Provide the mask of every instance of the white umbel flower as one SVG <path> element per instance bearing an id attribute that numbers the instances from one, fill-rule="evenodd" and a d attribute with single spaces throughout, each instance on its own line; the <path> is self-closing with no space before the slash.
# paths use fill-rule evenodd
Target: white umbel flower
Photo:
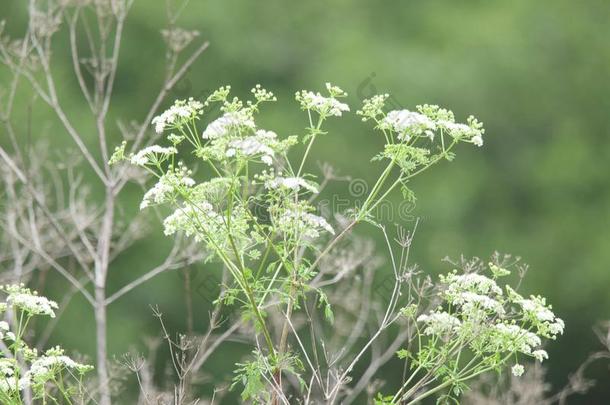
<path id="1" fill-rule="evenodd" d="M 188 187 L 192 187 L 195 185 L 195 181 L 184 172 L 180 172 L 174 173 L 171 172 L 163 175 L 155 185 L 145 193 L 142 201 L 140 205 L 140 211 L 152 205 L 158 205 L 169 201 L 176 191 L 176 188 L 180 186 Z"/>
<path id="2" fill-rule="evenodd" d="M 200 222 L 208 225 L 220 218 L 218 214 L 214 210 L 212 205 L 207 202 L 199 202 L 196 207 L 191 205 L 180 207 L 172 214 L 170 216 L 166 217 L 163 223 L 165 235 L 172 235 L 179 231 L 184 231 L 187 236 L 196 235 L 197 239 L 199 239 L 198 231 L 202 231 L 197 227 Z"/>
<path id="3" fill-rule="evenodd" d="M 229 142 L 228 148 L 226 151 L 226 157 L 232 157 L 238 155 L 248 157 L 259 155 L 262 162 L 268 165 L 272 165 L 275 154 L 275 148 L 278 146 L 277 135 L 274 131 L 257 130 L 255 135 L 240 139 L 236 139 Z"/>
<path id="4" fill-rule="evenodd" d="M 296 98 L 300 103 L 303 109 L 314 111 L 322 115 L 333 116 L 342 116 L 342 112 L 349 112 L 350 110 L 349 106 L 345 103 L 341 102 L 334 97 L 325 97 L 318 93 L 303 90 L 303 91 L 297 93 Z M 335 86 L 326 85 L 328 87 L 336 92 L 341 91 Z M 339 94 L 343 95 L 342 90 Z"/>
<path id="5" fill-rule="evenodd" d="M 320 236 L 320 232 L 325 231 L 334 235 L 335 233 L 331 225 L 322 217 L 297 209 L 288 209 L 283 211 L 277 221 L 277 225 L 284 233 L 291 233 L 295 232 L 309 238 L 313 239 Z"/>
<path id="6" fill-rule="evenodd" d="M 6 300 L 7 305 L 20 309 L 22 311 L 32 315 L 45 315 L 54 318 L 55 314 L 54 310 L 58 309 L 58 304 L 55 302 L 44 297 L 39 296 L 34 292 L 26 288 L 22 285 L 18 286 L 14 285 L 4 286 L 3 290 L 8 293 Z"/>
<path id="7" fill-rule="evenodd" d="M 242 111 L 238 111 L 236 112 L 228 112 L 210 123 L 203 132 L 201 137 L 204 139 L 214 139 L 225 136 L 232 131 L 240 132 L 243 130 L 255 130 L 255 124 L 251 116 Z"/>
<path id="8" fill-rule="evenodd" d="M 514 324 L 499 323 L 499 324 L 494 325 L 495 333 L 494 340 L 490 343 L 490 347 L 498 347 L 505 351 L 518 351 L 525 354 L 532 355 L 533 349 L 540 346 L 542 342 L 539 336 Z"/>
<path id="9" fill-rule="evenodd" d="M 497 285 L 495 281 L 483 275 L 472 273 L 459 275 L 455 274 L 450 274 L 445 277 L 444 281 L 448 284 L 447 293 L 457 293 L 467 291 L 474 292 L 478 294 L 489 294 L 502 295 L 503 293 L 502 289 Z"/>
<path id="10" fill-rule="evenodd" d="M 523 309 L 523 311 L 532 315 L 540 322 L 550 322 L 554 320 L 555 316 L 553 312 L 545 306 L 544 302 L 541 298 L 537 297 L 531 297 L 531 299 L 524 299 L 519 302 Z"/>
<path id="11" fill-rule="evenodd" d="M 471 143 L 479 147 L 483 146 L 483 135 L 484 131 L 481 124 L 473 117 L 469 117 L 468 124 L 458 123 L 447 120 L 442 120 L 438 121 L 438 125 L 451 137 L 458 139 L 470 140 Z"/>
<path id="12" fill-rule="evenodd" d="M 276 189 L 283 188 L 288 189 L 294 191 L 298 191 L 303 188 L 315 194 L 318 194 L 318 189 L 313 185 L 309 182 L 302 178 L 298 177 L 275 177 L 265 182 L 265 187 L 268 189 Z"/>
<path id="13" fill-rule="evenodd" d="M 452 299 L 452 303 L 461 306 L 465 314 L 467 315 L 473 311 L 481 310 L 498 315 L 503 315 L 505 312 L 503 305 L 496 300 L 488 296 L 467 291 L 458 294 Z"/>
<path id="14" fill-rule="evenodd" d="M 548 353 L 544 350 L 539 349 L 532 352 L 532 356 L 538 360 L 539 362 L 543 362 L 543 360 L 548 359 Z"/>
<path id="15" fill-rule="evenodd" d="M 155 127 L 155 132 L 161 134 L 165 129 L 172 128 L 179 126 L 186 121 L 194 118 L 202 113 L 203 105 L 202 103 L 191 98 L 187 100 L 178 100 L 167 110 L 157 117 L 153 118 L 152 123 Z"/>
<path id="16" fill-rule="evenodd" d="M 420 315 L 417 319 L 418 322 L 423 322 L 426 326 L 423 332 L 426 335 L 443 336 L 458 331 L 461 325 L 461 321 L 457 318 L 445 312 L 433 312 L 427 315 Z"/>
<path id="17" fill-rule="evenodd" d="M 434 121 L 425 115 L 407 110 L 395 110 L 389 112 L 381 122 L 381 127 L 384 128 L 390 129 L 398 133 L 398 139 L 405 141 L 409 141 L 412 137 L 424 135 L 432 139 L 434 138 L 434 132 L 436 129 L 436 125 Z"/>
<path id="18" fill-rule="evenodd" d="M 144 166 L 150 163 L 155 162 L 159 162 L 164 160 L 168 158 L 169 156 L 177 153 L 177 149 L 174 147 L 164 147 L 157 145 L 152 145 L 145 148 L 134 154 L 130 158 L 130 162 L 135 165 Z"/>
<path id="19" fill-rule="evenodd" d="M 483 146 L 483 139 L 481 135 L 476 135 L 472 137 L 471 140 L 473 144 L 479 147 Z"/>
<path id="20" fill-rule="evenodd" d="M 523 365 L 517 364 L 515 364 L 511 369 L 512 373 L 514 376 L 519 377 L 523 375 L 524 373 L 524 369 Z"/>

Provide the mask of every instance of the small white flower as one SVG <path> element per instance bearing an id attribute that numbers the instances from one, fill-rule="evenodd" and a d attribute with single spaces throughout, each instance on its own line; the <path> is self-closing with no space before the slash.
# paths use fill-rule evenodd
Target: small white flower
<path id="1" fill-rule="evenodd" d="M 187 236 L 195 235 L 196 239 L 200 240 L 200 235 L 197 233 L 201 231 L 198 226 L 200 222 L 206 225 L 210 225 L 220 217 L 214 210 L 212 205 L 207 202 L 199 202 L 196 207 L 191 205 L 180 207 L 163 221 L 165 235 L 171 235 L 179 231 L 184 231 Z"/>
<path id="2" fill-rule="evenodd" d="M 204 139 L 215 139 L 227 135 L 229 132 L 234 131 L 240 132 L 244 130 L 255 130 L 255 125 L 254 120 L 248 114 L 243 111 L 238 111 L 236 112 L 228 112 L 210 123 L 203 132 L 201 137 Z"/>
<path id="3" fill-rule="evenodd" d="M 32 362 L 29 370 L 25 373 L 24 378 L 28 383 L 43 384 L 49 381 L 53 381 L 64 369 L 75 371 L 79 373 L 83 373 L 89 371 L 92 367 L 78 363 L 63 354 L 63 349 L 56 347 L 48 350 L 45 355 L 40 357 Z"/>
<path id="4" fill-rule="evenodd" d="M 301 209 L 288 209 L 283 211 L 277 221 L 277 225 L 283 232 L 290 233 L 296 232 L 312 239 L 319 237 L 321 231 L 326 231 L 334 235 L 335 233 L 330 224 L 322 217 L 306 212 Z"/>
<path id="5" fill-rule="evenodd" d="M 501 323 L 494 325 L 495 335 L 496 335 L 490 346 L 497 348 L 501 351 L 518 351 L 528 355 L 532 353 L 533 349 L 541 345 L 541 340 L 539 336 L 522 328 L 519 325 Z"/>
<path id="6" fill-rule="evenodd" d="M 555 322 L 550 324 L 549 326 L 549 330 L 552 335 L 563 334 L 565 326 L 565 324 L 563 320 L 559 318 L 555 318 Z"/>
<path id="7" fill-rule="evenodd" d="M 436 129 L 436 125 L 434 121 L 425 115 L 407 110 L 395 110 L 389 112 L 381 122 L 381 127 L 384 128 L 390 129 L 398 133 L 398 138 L 404 141 L 408 141 L 414 136 L 419 136 L 424 135 L 432 139 L 434 138 L 434 132 Z"/>
<path id="8" fill-rule="evenodd" d="M 518 377 L 522 376 L 524 372 L 524 368 L 523 366 L 519 364 L 515 364 L 512 368 L 511 370 L 513 375 L 517 377 Z"/>
<path id="9" fill-rule="evenodd" d="M 298 191 L 303 188 L 315 194 L 318 194 L 318 189 L 313 185 L 309 182 L 302 178 L 298 177 L 276 177 L 265 182 L 265 187 L 269 189 L 287 188 L 294 191 Z"/>
<path id="10" fill-rule="evenodd" d="M 532 356 L 538 360 L 539 362 L 543 362 L 543 360 L 548 359 L 548 353 L 544 350 L 539 349 L 532 352 Z"/>
<path id="11" fill-rule="evenodd" d="M 188 187 L 192 187 L 195 185 L 195 181 L 188 176 L 189 171 L 184 168 L 175 172 L 169 172 L 162 176 L 156 184 L 151 189 L 146 192 L 140 205 L 140 211 L 152 205 L 158 205 L 168 201 L 175 194 L 177 190 L 176 188 L 181 186 Z"/>
<path id="12" fill-rule="evenodd" d="M 299 101 L 303 109 L 312 110 L 322 115 L 341 116 L 343 112 L 351 111 L 348 105 L 339 101 L 334 97 L 325 97 L 318 93 L 303 90 L 303 91 L 297 93 L 296 99 Z M 329 90 L 336 89 L 341 90 L 334 86 L 326 85 Z M 344 96 L 344 93 L 340 94 Z"/>
<path id="13" fill-rule="evenodd" d="M 474 293 L 486 295 L 491 293 L 497 295 L 502 295 L 503 293 L 501 288 L 499 288 L 495 281 L 485 276 L 474 273 L 467 274 L 459 275 L 454 274 L 450 274 L 445 277 L 445 281 L 448 285 L 447 290 L 447 295 L 459 294 L 461 292 L 465 292 L 469 291 Z"/>
<path id="14" fill-rule="evenodd" d="M 455 305 L 460 305 L 466 313 L 472 310 L 481 309 L 491 312 L 498 315 L 503 315 L 505 311 L 501 303 L 494 299 L 485 295 L 478 294 L 471 292 L 461 292 L 452 301 Z"/>
<path id="15" fill-rule="evenodd" d="M 7 305 L 15 307 L 23 311 L 33 315 L 45 315 L 54 318 L 55 314 L 54 310 L 58 308 L 57 303 L 44 297 L 38 296 L 28 289 L 21 286 L 8 286 L 4 288 L 8 295 L 6 301 Z M 9 336 L 10 332 L 6 334 Z"/>
<path id="16" fill-rule="evenodd" d="M 429 335 L 443 336 L 457 331 L 461 326 L 461 321 L 457 318 L 445 312 L 433 312 L 428 315 L 420 315 L 417 319 L 418 322 L 426 323 L 426 327 L 424 330 L 424 334 Z"/>
<path id="17" fill-rule="evenodd" d="M 241 139 L 234 140 L 229 143 L 229 148 L 226 152 L 226 157 L 232 157 L 236 155 L 238 150 L 242 156 L 251 156 L 260 154 L 263 162 L 270 165 L 272 161 L 275 151 L 258 136 L 253 136 Z M 257 133 L 261 131 L 257 131 Z"/>
<path id="18" fill-rule="evenodd" d="M 162 177 L 153 187 L 145 193 L 142 201 L 140 205 L 140 211 L 148 207 L 152 204 L 160 204 L 166 201 L 166 196 L 174 192 L 174 187 L 171 185 L 164 182 Z"/>
<path id="19" fill-rule="evenodd" d="M 264 155 L 261 157 L 261 161 L 269 166 L 271 166 L 273 163 L 273 159 L 271 155 Z"/>
<path id="20" fill-rule="evenodd" d="M 202 113 L 203 105 L 202 103 L 191 98 L 188 100 L 177 100 L 174 105 L 157 117 L 153 118 L 152 123 L 155 127 L 155 132 L 161 134 L 166 129 L 172 127 L 177 127 L 183 124 L 184 122 L 194 118 Z"/>
<path id="21" fill-rule="evenodd" d="M 524 312 L 532 314 L 538 321 L 543 322 L 549 322 L 553 321 L 555 317 L 552 311 L 546 307 L 540 299 L 536 297 L 532 297 L 532 299 L 523 299 L 520 303 L 522 307 Z"/>
<path id="22" fill-rule="evenodd" d="M 481 135 L 476 135 L 472 137 L 471 140 L 473 144 L 479 147 L 483 146 L 483 139 Z"/>
<path id="23" fill-rule="evenodd" d="M 442 120 L 438 122 L 439 126 L 445 130 L 451 137 L 458 139 L 463 139 L 467 140 L 470 139 L 470 142 L 479 147 L 483 145 L 483 136 L 484 131 L 479 123 L 473 117 L 469 117 L 469 125 L 461 123 L 456 123 L 452 121 Z"/>
<path id="24" fill-rule="evenodd" d="M 164 147 L 157 145 L 152 145 L 141 150 L 135 154 L 131 155 L 130 160 L 132 164 L 140 166 L 144 166 L 152 162 L 158 161 L 162 161 L 168 158 L 169 156 L 177 153 L 177 149 L 174 147 Z"/>

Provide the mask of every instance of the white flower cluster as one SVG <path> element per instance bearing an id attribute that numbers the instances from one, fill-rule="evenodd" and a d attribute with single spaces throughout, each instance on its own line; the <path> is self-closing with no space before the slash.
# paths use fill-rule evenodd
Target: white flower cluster
<path id="1" fill-rule="evenodd" d="M 300 206 L 293 208 L 282 209 L 279 216 L 276 220 L 276 225 L 283 233 L 293 235 L 301 235 L 307 238 L 312 239 L 318 238 L 323 230 L 334 235 L 335 232 L 331 226 L 324 218 L 308 212 Z"/>
<path id="2" fill-rule="evenodd" d="M 277 135 L 274 131 L 257 130 L 254 136 L 250 136 L 242 139 L 231 140 L 228 145 L 225 155 L 228 157 L 232 157 L 238 155 L 249 157 L 259 155 L 262 162 L 270 166 L 272 165 L 276 149 L 278 149 L 278 144 Z"/>
<path id="3" fill-rule="evenodd" d="M 519 377 L 523 375 L 525 369 L 524 369 L 523 365 L 519 364 L 515 364 L 511 369 L 512 374 L 515 376 Z"/>
<path id="4" fill-rule="evenodd" d="M 250 160 L 257 159 L 268 166 L 272 166 L 274 161 L 278 155 L 282 155 L 288 147 L 296 143 L 296 137 L 290 137 L 284 140 L 279 140 L 275 132 L 257 128 L 254 117 L 260 103 L 276 100 L 275 96 L 270 92 L 257 85 L 252 91 L 256 101 L 249 101 L 245 104 L 237 98 L 228 101 L 230 86 L 222 87 L 213 93 L 206 101 L 206 105 L 215 102 L 222 103 L 221 109 L 224 114 L 208 124 L 201 136 L 205 140 L 210 141 L 197 150 L 197 156 L 206 160 L 215 160 L 221 162 Z"/>
<path id="5" fill-rule="evenodd" d="M 455 273 L 451 273 L 441 278 L 442 282 L 448 286 L 443 295 L 448 302 L 461 308 L 464 315 L 470 318 L 475 318 L 491 314 L 498 315 L 503 315 L 505 311 L 502 303 L 497 300 L 503 294 L 502 289 L 498 286 L 494 280 L 479 274 L 474 273 L 459 275 Z"/>
<path id="6" fill-rule="evenodd" d="M 192 187 L 195 185 L 195 181 L 190 177 L 191 172 L 187 169 L 183 165 L 179 164 L 178 170 L 170 171 L 161 176 L 158 182 L 144 194 L 143 199 L 140 205 L 140 210 L 144 209 L 152 205 L 158 205 L 170 201 L 174 198 L 178 187 Z"/>
<path id="7" fill-rule="evenodd" d="M 15 341 L 16 338 L 13 332 L 10 331 L 9 324 L 5 321 L 0 321 L 0 340 L 7 339 L 12 340 L 10 341 Z"/>
<path id="8" fill-rule="evenodd" d="M 32 361 L 28 370 L 24 372 L 13 359 L 4 358 L 0 358 L 0 391 L 9 397 L 28 388 L 32 388 L 35 392 L 45 390 L 46 383 L 54 383 L 59 376 L 66 371 L 73 375 L 77 374 L 81 375 L 91 370 L 91 366 L 80 364 L 63 354 L 63 350 L 58 347 L 49 350 L 45 355 L 39 357 Z M 37 351 L 28 349 L 28 353 L 35 356 Z"/>
<path id="9" fill-rule="evenodd" d="M 508 295 L 512 302 L 520 306 L 524 316 L 532 325 L 536 330 L 539 335 L 551 339 L 555 339 L 558 334 L 563 334 L 565 326 L 564 321 L 556 316 L 552 311 L 551 307 L 546 304 L 545 298 L 538 296 L 531 296 L 527 300 L 513 290 L 507 288 Z"/>
<path id="10" fill-rule="evenodd" d="M 169 216 L 163 222 L 165 235 L 172 235 L 178 232 L 183 232 L 187 236 L 193 236 L 197 241 L 204 242 L 211 251 L 224 250 L 226 251 L 233 248 L 231 241 L 240 249 L 249 243 L 249 237 L 247 233 L 249 228 L 243 208 L 239 207 L 233 207 L 230 219 L 228 216 L 219 214 L 209 202 L 203 201 L 197 201 L 190 204 L 182 206 Z"/>
<path id="11" fill-rule="evenodd" d="M 420 105 L 416 106 L 417 111 L 404 110 L 393 110 L 384 115 L 385 102 L 389 95 L 376 95 L 370 99 L 364 100 L 363 108 L 357 112 L 365 121 L 372 119 L 378 122 L 378 128 L 395 133 L 398 140 L 406 142 L 422 137 L 426 137 L 433 141 L 436 133 L 440 131 L 456 140 L 467 142 L 479 146 L 483 146 L 483 136 L 484 132 L 483 125 L 470 115 L 466 124 L 456 123 L 453 112 L 435 105 Z"/>
<path id="12" fill-rule="evenodd" d="M 255 123 L 251 115 L 246 110 L 239 110 L 241 111 L 228 112 L 210 123 L 202 133 L 202 139 L 214 139 L 228 135 L 234 132 L 238 133 L 252 131 L 255 129 Z"/>
<path id="13" fill-rule="evenodd" d="M 19 367 L 13 359 L 4 358 L 0 358 L 0 391 L 9 397 L 16 394 L 18 391 L 22 391 L 30 386 L 30 380 L 25 377 L 19 377 Z"/>
<path id="14" fill-rule="evenodd" d="M 9 325 L 6 321 L 0 321 L 0 338 L 11 351 L 11 357 L 6 357 L 6 353 L 0 355 L 0 398 L 14 400 L 8 403 L 21 403 L 21 391 L 30 388 L 35 396 L 49 395 L 48 386 L 68 377 L 63 375 L 66 370 L 72 376 L 90 371 L 92 367 L 78 363 L 67 356 L 61 348 L 57 347 L 47 350 L 43 355 L 39 355 L 37 350 L 31 348 L 24 342 L 23 335 L 27 332 L 20 327 L 19 336 L 12 332 Z M 13 309 L 18 319 L 22 316 L 17 311 L 29 318 L 36 315 L 55 317 L 56 303 L 21 285 L 7 285 L 0 288 L 7 295 L 6 302 L 0 304 L 2 310 Z M 25 321 L 21 326 L 28 325 Z M 51 395 L 48 399 L 53 399 Z M 55 399 L 54 403 L 59 403 Z"/>
<path id="15" fill-rule="evenodd" d="M 304 189 L 314 194 L 318 193 L 317 187 L 310 182 L 302 178 L 298 177 L 281 177 L 277 176 L 270 179 L 265 182 L 265 187 L 268 189 L 287 189 L 293 191 L 297 191 Z"/>
<path id="16" fill-rule="evenodd" d="M 457 138 L 470 139 L 473 144 L 479 147 L 483 145 L 482 131 L 481 130 L 462 123 L 457 123 L 449 121 L 444 121 L 439 123 L 441 128 L 447 131 L 452 137 Z"/>
<path id="17" fill-rule="evenodd" d="M 170 156 L 177 153 L 177 149 L 174 147 L 164 147 L 157 145 L 152 145 L 145 148 L 130 156 L 130 160 L 131 164 L 139 166 L 145 166 L 148 164 L 157 164 L 161 163 L 166 160 Z"/>
<path id="18" fill-rule="evenodd" d="M 426 335 L 433 335 L 442 336 L 456 332 L 461 326 L 461 321 L 457 318 L 445 312 L 433 312 L 427 315 L 421 315 L 417 318 L 417 322 L 423 322 L 426 326 L 423 332 Z"/>
<path id="19" fill-rule="evenodd" d="M 531 355 L 534 349 L 542 344 L 541 338 L 537 335 L 515 324 L 507 322 L 501 322 L 492 326 L 488 337 L 487 335 L 486 350 L 490 352 L 499 351 L 517 352 L 529 355 Z"/>
<path id="20" fill-rule="evenodd" d="M 163 223 L 165 235 L 172 235 L 179 231 L 183 231 L 188 236 L 194 235 L 197 240 L 203 240 L 204 236 L 203 233 L 208 229 L 201 229 L 204 224 L 208 226 L 215 224 L 221 221 L 220 215 L 214 211 L 213 207 L 209 202 L 201 201 L 196 206 L 190 205 L 182 206 L 175 210 L 172 214 L 165 218 Z"/>
<path id="21" fill-rule="evenodd" d="M 221 162 L 226 162 L 236 160 L 240 161 L 249 160 L 258 160 L 268 166 L 272 166 L 277 156 L 282 156 L 296 141 L 296 137 L 289 137 L 281 141 L 273 131 L 257 130 L 254 133 L 244 136 L 234 133 L 229 136 L 226 136 L 212 139 L 208 144 L 197 152 L 198 156 L 206 160 L 213 160 Z"/>
<path id="22" fill-rule="evenodd" d="M 458 274 L 454 272 L 440 278 L 442 282 L 448 285 L 446 294 L 455 294 L 466 291 L 472 291 L 481 294 L 488 294 L 492 293 L 498 295 L 502 295 L 503 291 L 494 280 L 483 275 L 474 273 L 464 274 Z"/>
<path id="23" fill-rule="evenodd" d="M 423 135 L 433 139 L 437 127 L 435 122 L 425 115 L 407 110 L 395 110 L 389 112 L 381 122 L 380 127 L 384 129 L 389 129 L 395 131 L 398 135 L 398 139 L 406 142 L 415 137 Z"/>
<path id="24" fill-rule="evenodd" d="M 76 372 L 79 374 L 85 373 L 92 368 L 89 366 L 78 363 L 69 357 L 65 355 L 63 349 L 56 347 L 47 351 L 45 355 L 41 356 L 32 362 L 29 370 L 25 373 L 24 378 L 30 385 L 42 385 L 49 381 L 52 381 L 57 374 L 64 370 Z"/>
<path id="25" fill-rule="evenodd" d="M 322 96 L 319 92 L 315 93 L 311 91 L 302 90 L 302 91 L 296 93 L 296 99 L 304 110 L 309 110 L 314 111 L 323 116 L 341 116 L 343 112 L 351 111 L 348 105 L 337 100 L 337 97 L 344 97 L 348 95 L 345 92 L 336 86 L 327 83 L 326 88 L 329 93 L 329 97 Z"/>
<path id="26" fill-rule="evenodd" d="M 55 314 L 54 310 L 58 308 L 57 303 L 44 297 L 39 296 L 34 292 L 22 285 L 8 285 L 1 288 L 1 290 L 7 294 L 6 305 L 20 310 L 30 315 L 44 315 L 54 318 Z"/>
<path id="27" fill-rule="evenodd" d="M 164 130 L 169 129 L 179 128 L 187 122 L 195 119 L 197 116 L 202 114 L 203 110 L 203 105 L 202 103 L 191 98 L 187 100 L 179 100 L 175 101 L 174 105 L 160 115 L 153 118 L 152 123 L 154 125 L 156 133 L 161 134 Z"/>
<path id="28" fill-rule="evenodd" d="M 499 361 L 497 356 L 507 359 L 509 355 L 525 355 L 541 362 L 548 359 L 548 353 L 541 348 L 543 338 L 553 339 L 564 331 L 564 322 L 555 316 L 543 297 L 535 296 L 525 299 L 507 285 L 505 294 L 494 279 L 511 273 L 490 262 L 489 269 L 494 278 L 475 273 L 459 274 L 455 271 L 441 277 L 443 305 L 431 312 L 418 317 L 416 321 L 424 324 L 423 335 L 441 338 L 441 342 L 468 342 L 467 346 L 485 361 L 487 357 L 491 363 Z M 524 372 L 518 363 L 513 369 L 513 374 L 520 375 Z M 422 358 L 427 357 L 431 348 L 420 348 Z M 449 347 L 452 343 L 443 343 Z M 442 310 L 444 305 L 448 310 Z"/>

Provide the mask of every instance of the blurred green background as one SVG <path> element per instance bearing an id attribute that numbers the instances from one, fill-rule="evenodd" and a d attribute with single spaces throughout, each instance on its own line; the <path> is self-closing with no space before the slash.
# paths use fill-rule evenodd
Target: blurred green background
<path id="1" fill-rule="evenodd" d="M 287 1 L 197 0 L 190 4 L 179 25 L 201 31 L 200 39 L 208 39 L 212 44 L 169 98 L 198 97 L 221 85 L 231 84 L 237 93 L 245 94 L 257 82 L 275 92 L 281 102 L 265 111 L 261 125 L 284 135 L 298 133 L 306 121 L 292 97 L 299 88 L 321 90 L 327 80 L 350 92 L 349 101 L 355 111 L 361 97 L 388 91 L 402 107 L 412 109 L 416 104 L 433 103 L 452 108 L 460 120 L 472 113 L 485 123 L 486 135 L 484 148 L 460 147 L 456 161 L 436 167 L 412 183 L 418 199 L 414 214 L 422 218 L 414 245 L 413 260 L 432 273 L 450 270 L 441 260 L 444 256 L 488 256 L 495 250 L 517 254 L 531 265 L 523 291 L 545 294 L 568 326 L 564 337 L 549 346 L 549 379 L 555 388 L 563 386 L 568 376 L 598 345 L 591 328 L 596 322 L 610 318 L 610 119 L 610 4 L 607 0 L 473 1 Z M 164 47 L 158 30 L 166 23 L 161 0 L 138 0 L 128 19 L 112 114 L 118 119 L 141 119 L 162 80 Z M 174 274 L 164 274 L 119 301 L 110 308 L 110 351 L 118 357 L 132 347 L 143 348 L 143 334 L 158 335 L 159 327 L 148 305 L 159 305 L 173 331 L 185 330 L 181 279 Z M 314 150 L 318 161 L 332 161 L 339 173 L 373 182 L 381 167 L 368 161 L 382 146 L 381 140 L 353 114 L 330 124 L 332 135 L 321 138 Z M 112 265 L 109 292 L 138 276 L 161 258 L 169 243 L 151 216 L 151 232 Z M 52 341 L 86 353 L 92 353 L 94 338 L 92 315 L 86 305 L 76 300 L 62 319 Z M 87 109 L 72 78 L 65 33 L 57 37 L 55 60 L 65 108 L 82 128 L 87 128 Z M 33 114 L 36 119 L 33 137 L 47 138 L 54 150 L 72 146 L 68 137 L 40 104 Z M 610 393 L 607 364 L 597 364 L 589 374 L 601 380 L 587 396 L 570 399 L 569 404 L 607 403 Z M 0 17 L 7 20 L 7 31 L 16 36 L 24 30 L 24 0 L 1 0 Z M 211 373 L 227 375 L 240 351 L 228 351 L 208 365 Z M 206 326 L 208 302 L 196 295 L 198 330 Z M 135 188 L 127 191 L 125 208 L 134 211 L 141 193 Z M 197 278 L 213 269 L 213 265 L 199 265 Z M 59 285 L 48 295 L 58 298 L 62 291 Z M 338 184 L 335 191 L 344 193 L 346 184 Z"/>

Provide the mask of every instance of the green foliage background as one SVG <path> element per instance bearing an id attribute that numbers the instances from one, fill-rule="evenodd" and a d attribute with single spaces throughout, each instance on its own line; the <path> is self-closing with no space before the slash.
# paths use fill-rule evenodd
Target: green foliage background
<path id="1" fill-rule="evenodd" d="M 451 107 L 460 120 L 473 113 L 485 123 L 487 132 L 483 149 L 462 147 L 455 162 L 436 167 L 413 183 L 418 199 L 414 214 L 422 217 L 414 246 L 413 259 L 430 273 L 451 270 L 440 260 L 445 256 L 487 256 L 496 249 L 521 256 L 532 265 L 523 290 L 545 294 L 568 325 L 565 337 L 549 346 L 550 381 L 556 388 L 565 383 L 568 374 L 598 345 L 591 328 L 595 322 L 610 318 L 610 150 L 608 113 L 610 109 L 610 3 L 604 0 L 476 1 L 367 1 L 193 0 L 181 21 L 183 27 L 202 31 L 199 39 L 208 39 L 212 44 L 172 95 L 176 98 L 203 96 L 210 90 L 227 83 L 243 95 L 257 82 L 274 91 L 281 102 L 266 110 L 262 125 L 285 135 L 297 133 L 306 122 L 292 95 L 300 88 L 321 89 L 327 80 L 348 90 L 353 111 L 361 98 L 374 92 L 390 92 L 396 102 L 408 109 L 425 102 Z M 112 115 L 127 120 L 143 116 L 162 79 L 164 51 L 159 30 L 165 23 L 162 0 L 138 0 L 127 23 Z M 148 306 L 158 304 L 173 331 L 185 330 L 182 280 L 175 274 L 164 274 L 119 301 L 110 308 L 110 351 L 119 356 L 131 347 L 142 348 L 144 334 L 158 335 L 159 327 Z M 318 161 L 332 161 L 340 173 L 372 181 L 381 168 L 368 162 L 383 142 L 353 115 L 332 123 L 332 135 L 321 138 L 314 149 Z M 159 260 L 169 244 L 152 216 L 151 236 L 139 242 L 112 265 L 109 292 L 136 277 Z M 93 353 L 94 337 L 92 314 L 84 302 L 74 301 L 52 339 L 80 352 Z M 65 32 L 57 37 L 56 67 L 66 109 L 81 128 L 93 128 L 71 73 Z M 24 145 L 42 137 L 58 152 L 72 146 L 67 135 L 40 104 L 32 111 L 33 131 L 28 134 L 25 122 L 21 127 Z M 1 0 L 0 17 L 7 20 L 7 31 L 17 36 L 24 28 L 24 0 Z M 610 395 L 607 365 L 600 365 L 591 372 L 602 381 L 586 398 L 580 397 L 569 403 L 603 403 Z M 236 346 L 225 350 L 207 366 L 211 374 L 226 375 L 241 353 Z M 197 328 L 204 329 L 208 308 L 206 292 L 196 295 Z M 124 202 L 125 210 L 135 212 L 141 192 L 134 187 Z M 57 282 L 44 292 L 57 300 L 62 295 L 63 286 Z M 198 265 L 195 280 L 204 280 L 214 265 Z M 345 193 L 346 184 L 338 184 L 332 192 Z M 387 377 L 391 381 L 398 377 L 389 367 Z M 5 144 L 5 134 L 0 131 L 0 143 Z"/>

